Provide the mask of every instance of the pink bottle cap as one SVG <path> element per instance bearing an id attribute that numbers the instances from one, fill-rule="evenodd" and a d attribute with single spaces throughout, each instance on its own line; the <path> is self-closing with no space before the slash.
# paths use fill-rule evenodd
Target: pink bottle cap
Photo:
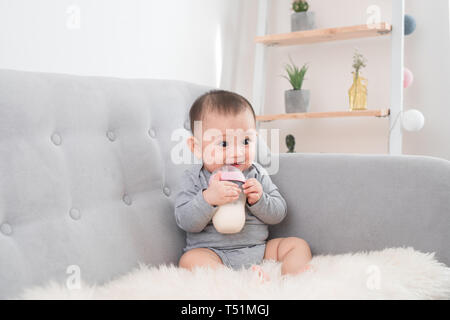
<path id="1" fill-rule="evenodd" d="M 209 184 L 210 184 L 215 174 L 219 171 L 221 172 L 220 180 L 223 181 L 239 181 L 243 183 L 245 183 L 246 179 L 241 170 L 232 166 L 228 165 L 226 165 L 217 170 L 212 173 L 209 180 Z"/>

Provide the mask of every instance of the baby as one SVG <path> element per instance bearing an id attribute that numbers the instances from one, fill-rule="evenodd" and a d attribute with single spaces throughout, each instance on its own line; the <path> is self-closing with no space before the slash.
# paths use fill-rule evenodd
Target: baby
<path id="1" fill-rule="evenodd" d="M 186 232 L 186 240 L 187 244 L 179 261 L 179 267 L 191 269 L 197 266 L 206 266 L 214 268 L 223 265 L 236 269 L 243 267 L 252 267 L 263 280 L 269 280 L 267 275 L 259 266 L 263 259 L 282 262 L 282 275 L 300 273 L 309 267 L 308 263 L 311 259 L 311 250 L 304 240 L 294 237 L 278 238 L 267 241 L 268 235 L 268 226 L 280 223 L 287 214 L 286 202 L 264 168 L 254 161 L 256 150 L 256 117 L 251 104 L 243 97 L 235 93 L 221 90 L 213 90 L 199 97 L 193 104 L 189 112 L 192 135 L 187 140 L 189 148 L 202 163 L 194 165 L 183 173 L 181 190 L 177 195 L 175 202 L 175 216 L 177 225 Z M 237 200 L 242 191 L 246 197 L 246 221 L 242 230 L 234 234 L 224 234 L 217 232 L 211 220 L 217 206 Z M 247 180 L 242 186 L 242 190 L 233 181 L 220 181 L 220 173 L 214 176 L 209 185 L 211 173 L 226 164 L 231 165 L 241 170 Z"/>

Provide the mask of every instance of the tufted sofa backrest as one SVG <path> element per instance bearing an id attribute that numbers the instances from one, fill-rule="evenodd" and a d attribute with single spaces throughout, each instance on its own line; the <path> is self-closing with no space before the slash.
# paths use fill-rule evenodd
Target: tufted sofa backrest
<path id="1" fill-rule="evenodd" d="M 173 213 L 174 199 L 178 191 L 178 180 L 188 165 L 172 163 L 170 155 L 173 147 L 180 144 L 182 136 L 173 142 L 172 135 L 175 131 L 187 137 L 189 133 L 188 110 L 197 97 L 211 88 L 178 81 L 142 79 L 125 79 L 0 70 L 0 298 L 12 297 L 25 287 L 44 284 L 51 279 L 62 281 L 76 276 L 86 283 L 102 283 L 131 270 L 140 262 L 155 265 L 166 263 L 177 263 L 185 243 L 185 233 L 177 227 Z"/>

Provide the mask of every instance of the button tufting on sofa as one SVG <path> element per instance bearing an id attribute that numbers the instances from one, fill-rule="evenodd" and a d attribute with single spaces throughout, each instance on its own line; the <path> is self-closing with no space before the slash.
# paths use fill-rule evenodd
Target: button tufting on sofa
<path id="1" fill-rule="evenodd" d="M 115 133 L 112 131 L 107 131 L 106 135 L 109 140 L 111 141 L 115 141 L 116 137 Z"/>
<path id="2" fill-rule="evenodd" d="M 125 204 L 129 205 L 133 204 L 132 203 L 131 197 L 127 194 L 124 194 L 122 199 Z"/>
<path id="3" fill-rule="evenodd" d="M 79 220 L 81 218 L 81 214 L 79 209 L 75 208 L 71 208 L 69 212 L 69 214 L 73 220 Z"/>
<path id="4" fill-rule="evenodd" d="M 171 192 L 170 188 L 166 186 L 166 187 L 163 188 L 163 193 L 167 196 L 169 196 Z"/>
<path id="5" fill-rule="evenodd" d="M 11 235 L 12 233 L 12 229 L 11 225 L 10 225 L 7 223 L 2 223 L 4 224 L 0 225 L 0 229 L 1 233 L 3 233 L 5 235 Z"/>
<path id="6" fill-rule="evenodd" d="M 60 135 L 61 134 L 55 133 L 53 133 L 51 137 L 52 142 L 56 145 L 60 145 L 62 143 L 62 139 Z"/>
<path id="7" fill-rule="evenodd" d="M 152 128 L 151 127 L 148 131 L 149 136 L 153 138 L 157 137 L 156 136 L 156 133 L 154 129 Z"/>

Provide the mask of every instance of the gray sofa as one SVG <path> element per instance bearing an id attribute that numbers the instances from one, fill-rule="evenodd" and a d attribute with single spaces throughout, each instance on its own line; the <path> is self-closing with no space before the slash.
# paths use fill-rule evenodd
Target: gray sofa
<path id="1" fill-rule="evenodd" d="M 133 269 L 140 262 L 148 264 L 177 263 L 185 243 L 185 234 L 175 223 L 173 211 L 174 200 L 178 190 L 178 179 L 189 164 L 178 164 L 171 161 L 171 151 L 183 138 L 171 136 L 175 131 L 188 136 L 188 110 L 195 98 L 210 88 L 178 81 L 92 77 L 4 70 L 0 70 L 0 298 L 14 298 L 26 287 L 45 284 L 50 279 L 63 282 L 71 275 L 71 266 L 78 266 L 82 281 L 101 284 Z M 449 241 L 450 213 L 450 161 L 431 157 L 342 154 L 266 154 L 267 148 L 260 140 L 258 161 L 263 162 L 279 156 L 280 170 L 271 176 L 288 202 L 288 215 L 280 224 L 270 227 L 270 238 L 296 236 L 306 239 L 310 244 L 314 254 L 332 254 L 389 247 L 410 246 L 425 252 L 435 252 L 438 260 L 450 265 Z"/>

